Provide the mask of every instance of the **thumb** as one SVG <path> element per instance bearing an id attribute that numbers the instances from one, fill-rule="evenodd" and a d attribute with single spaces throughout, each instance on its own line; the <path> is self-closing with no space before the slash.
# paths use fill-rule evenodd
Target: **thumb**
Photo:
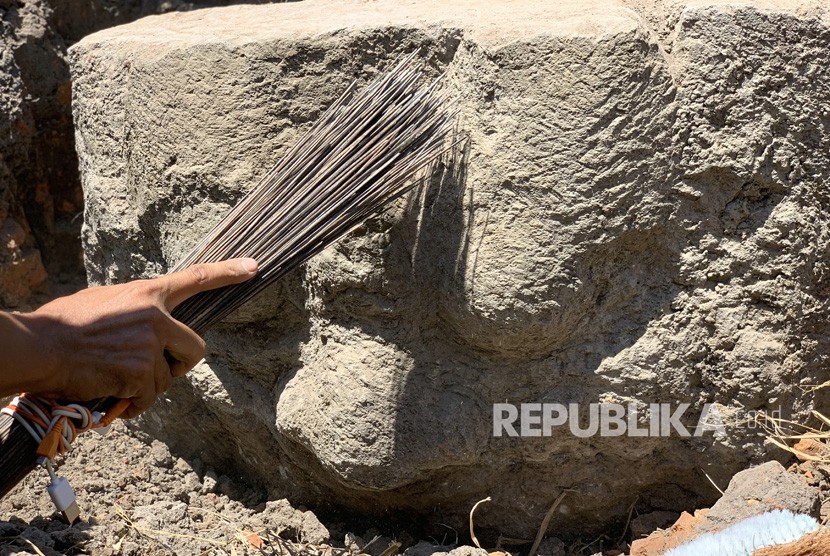
<path id="1" fill-rule="evenodd" d="M 255 260 L 250 258 L 240 258 L 214 263 L 197 264 L 180 271 L 158 278 L 164 294 L 164 303 L 167 310 L 171 311 L 178 305 L 190 297 L 198 293 L 225 286 L 241 283 L 253 277 L 257 270 L 257 264 Z"/>

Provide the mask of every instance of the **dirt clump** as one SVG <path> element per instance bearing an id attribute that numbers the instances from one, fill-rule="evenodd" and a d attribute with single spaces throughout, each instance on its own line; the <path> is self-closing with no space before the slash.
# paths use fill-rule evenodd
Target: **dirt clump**
<path id="1" fill-rule="evenodd" d="M 75 489 L 82 512 L 82 522 L 70 527 L 59 519 L 46 492 L 47 472 L 37 469 L 0 502 L 0 554 L 47 554 L 139 555 L 259 553 L 262 548 L 282 543 L 327 545 L 329 533 L 312 512 L 296 510 L 285 500 L 267 501 L 264 490 L 252 488 L 202 465 L 197 459 L 190 463 L 172 456 L 165 445 L 155 440 L 147 444 L 130 435 L 119 422 L 105 439 L 90 433 L 79 438 L 70 455 L 59 467 L 59 475 L 66 476 Z"/>

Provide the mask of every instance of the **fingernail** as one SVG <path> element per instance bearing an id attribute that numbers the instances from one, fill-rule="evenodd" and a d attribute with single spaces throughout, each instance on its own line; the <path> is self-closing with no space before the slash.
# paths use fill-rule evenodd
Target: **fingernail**
<path id="1" fill-rule="evenodd" d="M 241 267 L 247 272 L 251 274 L 257 272 L 258 268 L 258 264 L 254 259 L 250 258 L 243 258 L 240 262 Z"/>

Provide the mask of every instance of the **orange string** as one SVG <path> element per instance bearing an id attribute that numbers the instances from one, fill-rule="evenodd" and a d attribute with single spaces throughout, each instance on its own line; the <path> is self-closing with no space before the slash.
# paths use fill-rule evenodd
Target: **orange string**
<path id="1" fill-rule="evenodd" d="M 66 437 L 70 446 L 76 439 L 79 434 L 95 428 L 107 427 L 131 405 L 130 399 L 120 399 L 113 407 L 108 410 L 98 423 L 93 422 L 92 412 L 85 408 L 81 409 L 62 405 L 53 400 L 48 400 L 24 393 L 18 397 L 25 400 L 29 403 L 36 406 L 50 420 L 46 423 L 39 414 L 24 405 L 7 405 L 7 409 L 19 414 L 29 421 L 38 425 L 46 432 L 36 451 L 37 455 L 51 459 L 56 455 L 65 453 L 68 449 L 66 445 L 62 440 L 64 427 L 69 427 L 70 434 Z M 60 410 L 75 413 L 82 411 L 87 412 L 87 426 L 83 427 L 76 425 L 75 419 L 65 415 L 61 415 L 50 430 L 53 412 Z"/>

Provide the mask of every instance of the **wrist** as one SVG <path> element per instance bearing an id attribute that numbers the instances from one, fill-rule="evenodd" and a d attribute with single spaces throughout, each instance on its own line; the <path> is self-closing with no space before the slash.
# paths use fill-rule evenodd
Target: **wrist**
<path id="1" fill-rule="evenodd" d="M 60 391 L 65 387 L 66 378 L 61 370 L 59 350 L 59 326 L 50 318 L 39 315 L 34 313 L 5 314 L 12 320 L 16 333 L 16 348 L 18 364 L 17 373 L 23 380 L 22 390 L 45 394 Z"/>

